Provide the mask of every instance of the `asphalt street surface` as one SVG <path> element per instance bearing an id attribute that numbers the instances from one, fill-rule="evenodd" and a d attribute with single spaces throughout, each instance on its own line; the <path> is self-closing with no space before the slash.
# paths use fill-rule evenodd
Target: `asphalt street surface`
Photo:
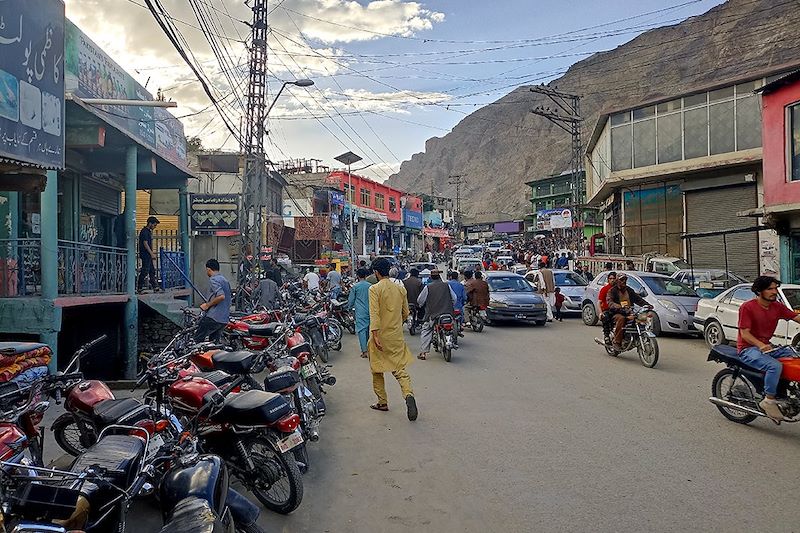
<path id="1" fill-rule="evenodd" d="M 305 476 L 305 496 L 301 507 L 287 518 L 264 511 L 260 522 L 269 532 L 365 532 L 690 531 L 735 530 L 797 531 L 797 506 L 792 498 L 797 486 L 796 459 L 800 450 L 800 427 L 759 419 L 747 427 L 727 421 L 708 400 L 712 376 L 723 367 L 706 361 L 707 350 L 702 340 L 672 337 L 660 338 L 661 358 L 656 369 L 643 368 L 634 352 L 612 359 L 591 339 L 602 332 L 574 318 L 540 327 L 511 325 L 487 328 L 480 334 L 468 332 L 450 364 L 433 351 L 427 361 L 416 361 L 410 368 L 420 413 L 418 421 L 409 423 L 397 383 L 387 374 L 390 409 L 386 414 L 367 408 L 375 400 L 367 361 L 358 357 L 357 340 L 346 332 L 342 352 L 331 352 L 337 383 L 327 395 L 328 413 L 322 425 L 320 442 L 310 444 L 311 469 Z M 158 530 L 156 512 L 136 513 L 137 531 Z M 407 337 L 413 353 L 418 353 L 418 337 Z"/>

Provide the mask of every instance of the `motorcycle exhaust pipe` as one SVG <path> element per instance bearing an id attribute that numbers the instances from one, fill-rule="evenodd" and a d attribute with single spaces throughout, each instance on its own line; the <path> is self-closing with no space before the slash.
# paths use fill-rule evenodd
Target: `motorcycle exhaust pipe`
<path id="1" fill-rule="evenodd" d="M 710 397 L 709 400 L 712 403 L 718 406 L 734 409 L 745 412 L 749 414 L 762 417 L 768 416 L 763 412 L 728 401 L 715 397 Z"/>

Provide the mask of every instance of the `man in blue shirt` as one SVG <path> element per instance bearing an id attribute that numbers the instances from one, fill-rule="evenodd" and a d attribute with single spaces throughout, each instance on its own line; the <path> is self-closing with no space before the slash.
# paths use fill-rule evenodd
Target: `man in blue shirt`
<path id="1" fill-rule="evenodd" d="M 365 279 L 369 274 L 368 270 L 360 267 L 357 271 L 358 283 L 352 286 L 349 292 L 348 303 L 348 310 L 353 312 L 356 326 L 356 331 L 359 341 L 361 352 L 361 357 L 366 359 L 367 355 L 370 322 L 369 305 L 369 290 L 372 285 Z"/>
<path id="2" fill-rule="evenodd" d="M 200 309 L 205 313 L 201 318 L 194 336 L 195 342 L 201 342 L 208 338 L 213 342 L 220 342 L 222 330 L 228 322 L 230 317 L 230 309 L 232 301 L 230 284 L 226 278 L 219 273 L 220 267 L 219 262 L 215 259 L 209 259 L 206 263 L 206 272 L 209 279 L 209 293 L 208 300 L 200 305 Z"/>
<path id="3" fill-rule="evenodd" d="M 467 296 L 465 286 L 459 282 L 459 273 L 455 271 L 451 271 L 448 276 L 449 278 L 448 283 L 451 289 L 456 296 L 456 300 L 453 308 L 459 313 L 457 317 L 458 331 L 458 336 L 456 339 L 455 344 L 457 345 L 458 341 L 457 340 L 458 337 L 463 337 L 462 327 L 464 316 L 464 306 L 467 300 Z"/>

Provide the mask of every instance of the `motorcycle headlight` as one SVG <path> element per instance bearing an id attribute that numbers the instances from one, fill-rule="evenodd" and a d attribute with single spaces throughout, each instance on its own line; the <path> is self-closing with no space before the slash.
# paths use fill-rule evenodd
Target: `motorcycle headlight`
<path id="1" fill-rule="evenodd" d="M 490 307 L 499 308 L 504 308 L 509 307 L 507 303 L 495 300 L 490 300 L 489 305 Z"/>
<path id="2" fill-rule="evenodd" d="M 675 313 L 679 313 L 680 311 L 679 307 L 676 304 L 669 300 L 663 299 L 659 299 L 661 300 L 658 300 L 661 305 L 669 311 Z"/>

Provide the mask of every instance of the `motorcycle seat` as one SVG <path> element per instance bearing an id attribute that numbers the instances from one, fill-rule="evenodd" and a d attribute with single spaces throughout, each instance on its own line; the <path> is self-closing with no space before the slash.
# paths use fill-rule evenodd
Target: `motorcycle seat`
<path id="1" fill-rule="evenodd" d="M 332 300 L 330 304 L 334 307 L 343 307 L 347 305 L 347 301 Z"/>
<path id="2" fill-rule="evenodd" d="M 249 335 L 263 337 L 271 337 L 279 335 L 283 330 L 283 324 L 279 322 L 272 322 L 264 324 L 248 324 Z"/>
<path id="3" fill-rule="evenodd" d="M 70 472 L 81 473 L 92 467 L 97 466 L 104 471 L 104 477 L 116 487 L 121 488 L 127 488 L 131 486 L 138 472 L 145 453 L 145 441 L 139 437 L 127 435 L 107 435 L 92 446 L 75 460 L 70 468 Z M 86 481 L 81 488 L 81 492 L 87 497 L 101 488 L 94 483 Z M 111 493 L 112 489 L 104 488 Z M 119 494 L 115 490 L 113 495 Z"/>
<path id="4" fill-rule="evenodd" d="M 232 352 L 220 351 L 212 355 L 212 359 L 215 368 L 229 374 L 243 374 L 249 372 L 255 361 L 255 353 L 248 351 L 238 351 Z"/>
<path id="5" fill-rule="evenodd" d="M 244 392 L 232 394 L 227 397 L 221 410 L 211 418 L 220 421 L 224 421 L 235 425 L 250 426 L 269 425 L 273 424 L 291 412 L 292 407 L 283 396 L 265 391 L 252 390 Z"/>
<path id="6" fill-rule="evenodd" d="M 725 344 L 712 347 L 708 357 L 708 361 L 714 361 L 737 366 L 743 367 L 754 372 L 763 373 L 763 372 L 748 365 L 738 357 L 738 348 Z"/>
<path id="7" fill-rule="evenodd" d="M 298 357 L 302 353 L 309 353 L 313 350 L 308 342 L 303 342 L 294 346 L 289 350 L 289 354 L 294 357 Z"/>
<path id="8" fill-rule="evenodd" d="M 99 424 L 101 428 L 113 424 L 117 424 L 130 425 L 141 420 L 148 415 L 147 408 L 140 400 L 133 398 L 126 398 L 124 399 L 110 399 L 102 401 L 94 406 L 93 411 L 93 415 L 95 419 Z"/>
<path id="9" fill-rule="evenodd" d="M 218 520 L 213 511 L 209 503 L 204 499 L 193 497 L 182 499 L 172 511 L 165 525 L 160 531 L 163 533 L 216 533 L 223 528 L 217 528 Z"/>

